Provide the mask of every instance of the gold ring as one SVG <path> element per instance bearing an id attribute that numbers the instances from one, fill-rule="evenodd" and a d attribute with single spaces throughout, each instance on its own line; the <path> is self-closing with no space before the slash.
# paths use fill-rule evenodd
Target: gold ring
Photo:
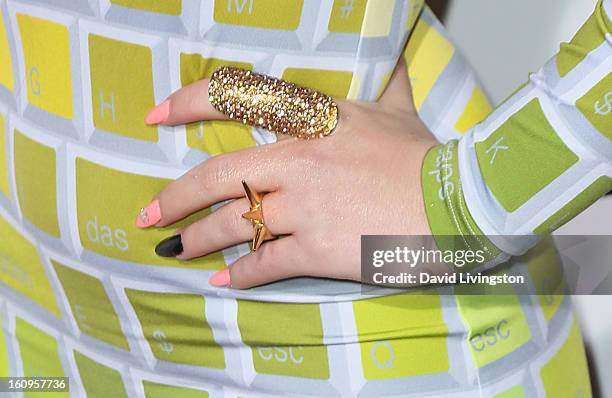
<path id="1" fill-rule="evenodd" d="M 333 98 L 317 91 L 296 85 L 286 81 L 268 76 L 254 73 L 248 70 L 225 66 L 219 68 L 213 73 L 209 85 L 208 94 L 210 103 L 218 110 L 230 118 L 252 126 L 264 128 L 277 134 L 286 134 L 301 139 L 308 139 L 319 138 L 329 135 L 333 132 L 338 122 L 338 108 Z"/>
<path id="2" fill-rule="evenodd" d="M 242 183 L 246 196 L 249 200 L 250 204 L 250 210 L 242 215 L 242 217 L 249 220 L 253 224 L 254 235 L 252 243 L 252 251 L 256 251 L 264 241 L 275 238 L 265 225 L 263 217 L 263 211 L 262 206 L 264 195 L 260 195 L 257 191 L 251 189 L 243 179 Z"/>

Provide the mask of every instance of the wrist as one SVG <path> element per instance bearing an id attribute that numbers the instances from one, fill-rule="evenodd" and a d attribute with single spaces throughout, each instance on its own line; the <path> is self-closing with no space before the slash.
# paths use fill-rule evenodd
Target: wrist
<path id="1" fill-rule="evenodd" d="M 425 156 L 421 172 L 424 208 L 429 227 L 438 247 L 442 250 L 465 250 L 482 251 L 487 262 L 495 259 L 502 253 L 483 233 L 472 217 L 466 203 L 462 190 L 458 167 L 458 140 L 452 140 L 445 144 L 440 144 L 430 149 Z"/>

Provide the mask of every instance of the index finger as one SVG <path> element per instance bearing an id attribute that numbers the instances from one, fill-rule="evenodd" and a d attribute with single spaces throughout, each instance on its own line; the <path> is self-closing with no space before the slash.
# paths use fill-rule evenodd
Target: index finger
<path id="1" fill-rule="evenodd" d="M 228 117 L 213 107 L 208 98 L 208 90 L 210 79 L 202 79 L 181 88 L 168 97 L 165 101 L 158 105 L 149 113 L 145 119 L 145 123 L 150 124 L 158 124 L 171 126 L 199 121 L 210 120 L 228 120 Z"/>

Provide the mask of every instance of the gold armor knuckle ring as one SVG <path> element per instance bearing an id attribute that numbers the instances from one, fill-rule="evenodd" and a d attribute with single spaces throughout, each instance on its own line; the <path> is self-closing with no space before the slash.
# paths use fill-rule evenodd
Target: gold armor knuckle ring
<path id="1" fill-rule="evenodd" d="M 296 85 L 287 81 L 256 73 L 240 68 L 225 66 L 219 68 L 213 73 L 209 85 L 208 94 L 210 103 L 218 110 L 230 118 L 252 126 L 264 128 L 277 134 L 285 134 L 301 139 L 310 139 L 319 138 L 332 134 L 338 122 L 338 108 L 333 98 L 317 91 Z"/>
<path id="2" fill-rule="evenodd" d="M 270 233 L 264 222 L 263 211 L 263 201 L 265 196 L 250 188 L 247 183 L 243 179 L 242 183 L 246 196 L 250 203 L 250 209 L 241 216 L 250 221 L 253 227 L 254 236 L 252 242 L 252 251 L 256 251 L 265 240 L 275 239 L 274 235 Z"/>

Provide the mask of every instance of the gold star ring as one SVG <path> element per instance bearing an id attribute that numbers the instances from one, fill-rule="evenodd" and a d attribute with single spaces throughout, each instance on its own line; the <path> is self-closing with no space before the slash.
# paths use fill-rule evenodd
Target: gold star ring
<path id="1" fill-rule="evenodd" d="M 252 251 L 256 251 L 264 241 L 275 238 L 270 232 L 264 224 L 262 206 L 264 195 L 260 195 L 257 191 L 251 189 L 243 179 L 242 183 L 246 196 L 249 200 L 250 204 L 250 210 L 242 215 L 242 217 L 249 220 L 253 224 L 254 235 L 252 243 Z"/>

